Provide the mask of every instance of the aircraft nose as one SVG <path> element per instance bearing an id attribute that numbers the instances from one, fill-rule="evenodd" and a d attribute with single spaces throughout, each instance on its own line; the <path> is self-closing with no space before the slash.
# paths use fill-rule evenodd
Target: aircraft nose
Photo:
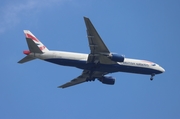
<path id="1" fill-rule="evenodd" d="M 162 73 L 165 72 L 165 69 L 161 67 L 160 66 L 160 70 Z"/>

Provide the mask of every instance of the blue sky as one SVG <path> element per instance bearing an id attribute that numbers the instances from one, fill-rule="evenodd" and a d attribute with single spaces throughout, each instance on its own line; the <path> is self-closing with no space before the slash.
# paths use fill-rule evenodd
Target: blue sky
<path id="1" fill-rule="evenodd" d="M 180 53 L 179 55 L 180 47 L 180 0 L 116 0 L 112 1 L 92 0 L 19 0 L 15 1 L 5 0 L 0 3 L 0 45 L 1 52 L 0 67 L 1 71 L 0 80 L 0 119 L 60 119 L 126 119 L 176 119 L 180 118 Z M 150 76 L 124 73 L 115 73 L 110 75 L 116 78 L 116 84 L 113 86 L 104 85 L 98 81 L 86 83 L 65 89 L 59 89 L 58 86 L 74 78 L 81 74 L 81 70 L 76 68 L 60 66 L 38 60 L 26 63 L 22 65 L 17 63 L 20 59 L 24 57 L 22 51 L 28 49 L 23 32 L 24 29 L 28 29 L 40 40 L 49 48 L 47 49 L 89 53 L 89 49 L 86 35 L 86 31 L 83 16 L 89 17 L 104 41 L 110 50 L 117 53 L 122 54 L 129 58 L 146 59 L 157 63 L 167 70 L 165 73 L 155 76 L 154 80 L 150 82 Z"/>

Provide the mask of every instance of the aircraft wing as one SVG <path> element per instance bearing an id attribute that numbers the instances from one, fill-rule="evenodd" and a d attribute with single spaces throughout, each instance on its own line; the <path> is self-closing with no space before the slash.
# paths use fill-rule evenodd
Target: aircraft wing
<path id="1" fill-rule="evenodd" d="M 95 71 L 93 72 L 86 70 L 84 70 L 82 74 L 76 78 L 75 78 L 69 82 L 66 83 L 60 86 L 57 87 L 60 88 L 65 88 L 75 85 L 86 82 L 87 81 L 91 81 L 98 77 L 102 77 L 103 75 L 107 74 L 107 73 Z"/>
<path id="2" fill-rule="evenodd" d="M 89 19 L 89 18 L 84 17 L 84 19 L 87 29 L 87 33 L 89 45 L 91 51 L 89 55 L 88 56 L 87 63 L 95 63 L 96 66 L 96 63 L 111 64 L 113 64 L 118 63 L 109 59 L 107 56 L 108 54 L 109 56 L 110 52 L 106 45 L 105 45 L 103 41 L 97 32 L 93 25 Z M 75 78 L 69 82 L 66 83 L 58 87 L 60 88 L 64 88 L 75 85 L 88 81 L 91 81 L 96 79 L 94 78 L 99 78 L 109 73 L 107 72 L 102 72 L 96 71 L 93 69 L 91 70 L 84 70 L 82 74 L 76 78 Z"/>
<path id="3" fill-rule="evenodd" d="M 84 17 L 84 19 L 87 29 L 87 33 L 89 45 L 91 51 L 88 57 L 87 63 L 92 63 L 92 62 L 96 63 L 96 62 L 100 61 L 100 63 L 107 64 L 113 64 L 117 63 L 113 61 L 108 58 L 107 55 L 111 54 L 110 53 L 109 49 L 107 47 L 104 43 L 103 41 L 94 27 L 89 18 Z"/>
<path id="4" fill-rule="evenodd" d="M 71 81 L 64 84 L 60 86 L 57 87 L 60 88 L 64 88 L 75 85 L 85 82 L 87 77 L 82 75 L 81 75 L 76 78 L 72 80 Z"/>

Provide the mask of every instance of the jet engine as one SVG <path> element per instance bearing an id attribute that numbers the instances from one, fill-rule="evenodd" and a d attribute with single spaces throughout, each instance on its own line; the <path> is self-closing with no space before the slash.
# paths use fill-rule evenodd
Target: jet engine
<path id="1" fill-rule="evenodd" d="M 118 62 L 124 62 L 124 56 L 115 54 L 110 54 L 108 57 L 112 60 Z"/>
<path id="2" fill-rule="evenodd" d="M 104 76 L 100 78 L 97 79 L 104 84 L 113 85 L 114 85 L 115 81 L 115 78 L 114 78 L 110 76 Z"/>

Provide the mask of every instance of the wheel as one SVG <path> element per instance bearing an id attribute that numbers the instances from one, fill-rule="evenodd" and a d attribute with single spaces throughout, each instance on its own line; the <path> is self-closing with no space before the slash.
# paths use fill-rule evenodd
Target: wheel
<path id="1" fill-rule="evenodd" d="M 152 81 L 154 76 L 155 76 L 155 74 L 151 74 L 150 80 Z"/>

